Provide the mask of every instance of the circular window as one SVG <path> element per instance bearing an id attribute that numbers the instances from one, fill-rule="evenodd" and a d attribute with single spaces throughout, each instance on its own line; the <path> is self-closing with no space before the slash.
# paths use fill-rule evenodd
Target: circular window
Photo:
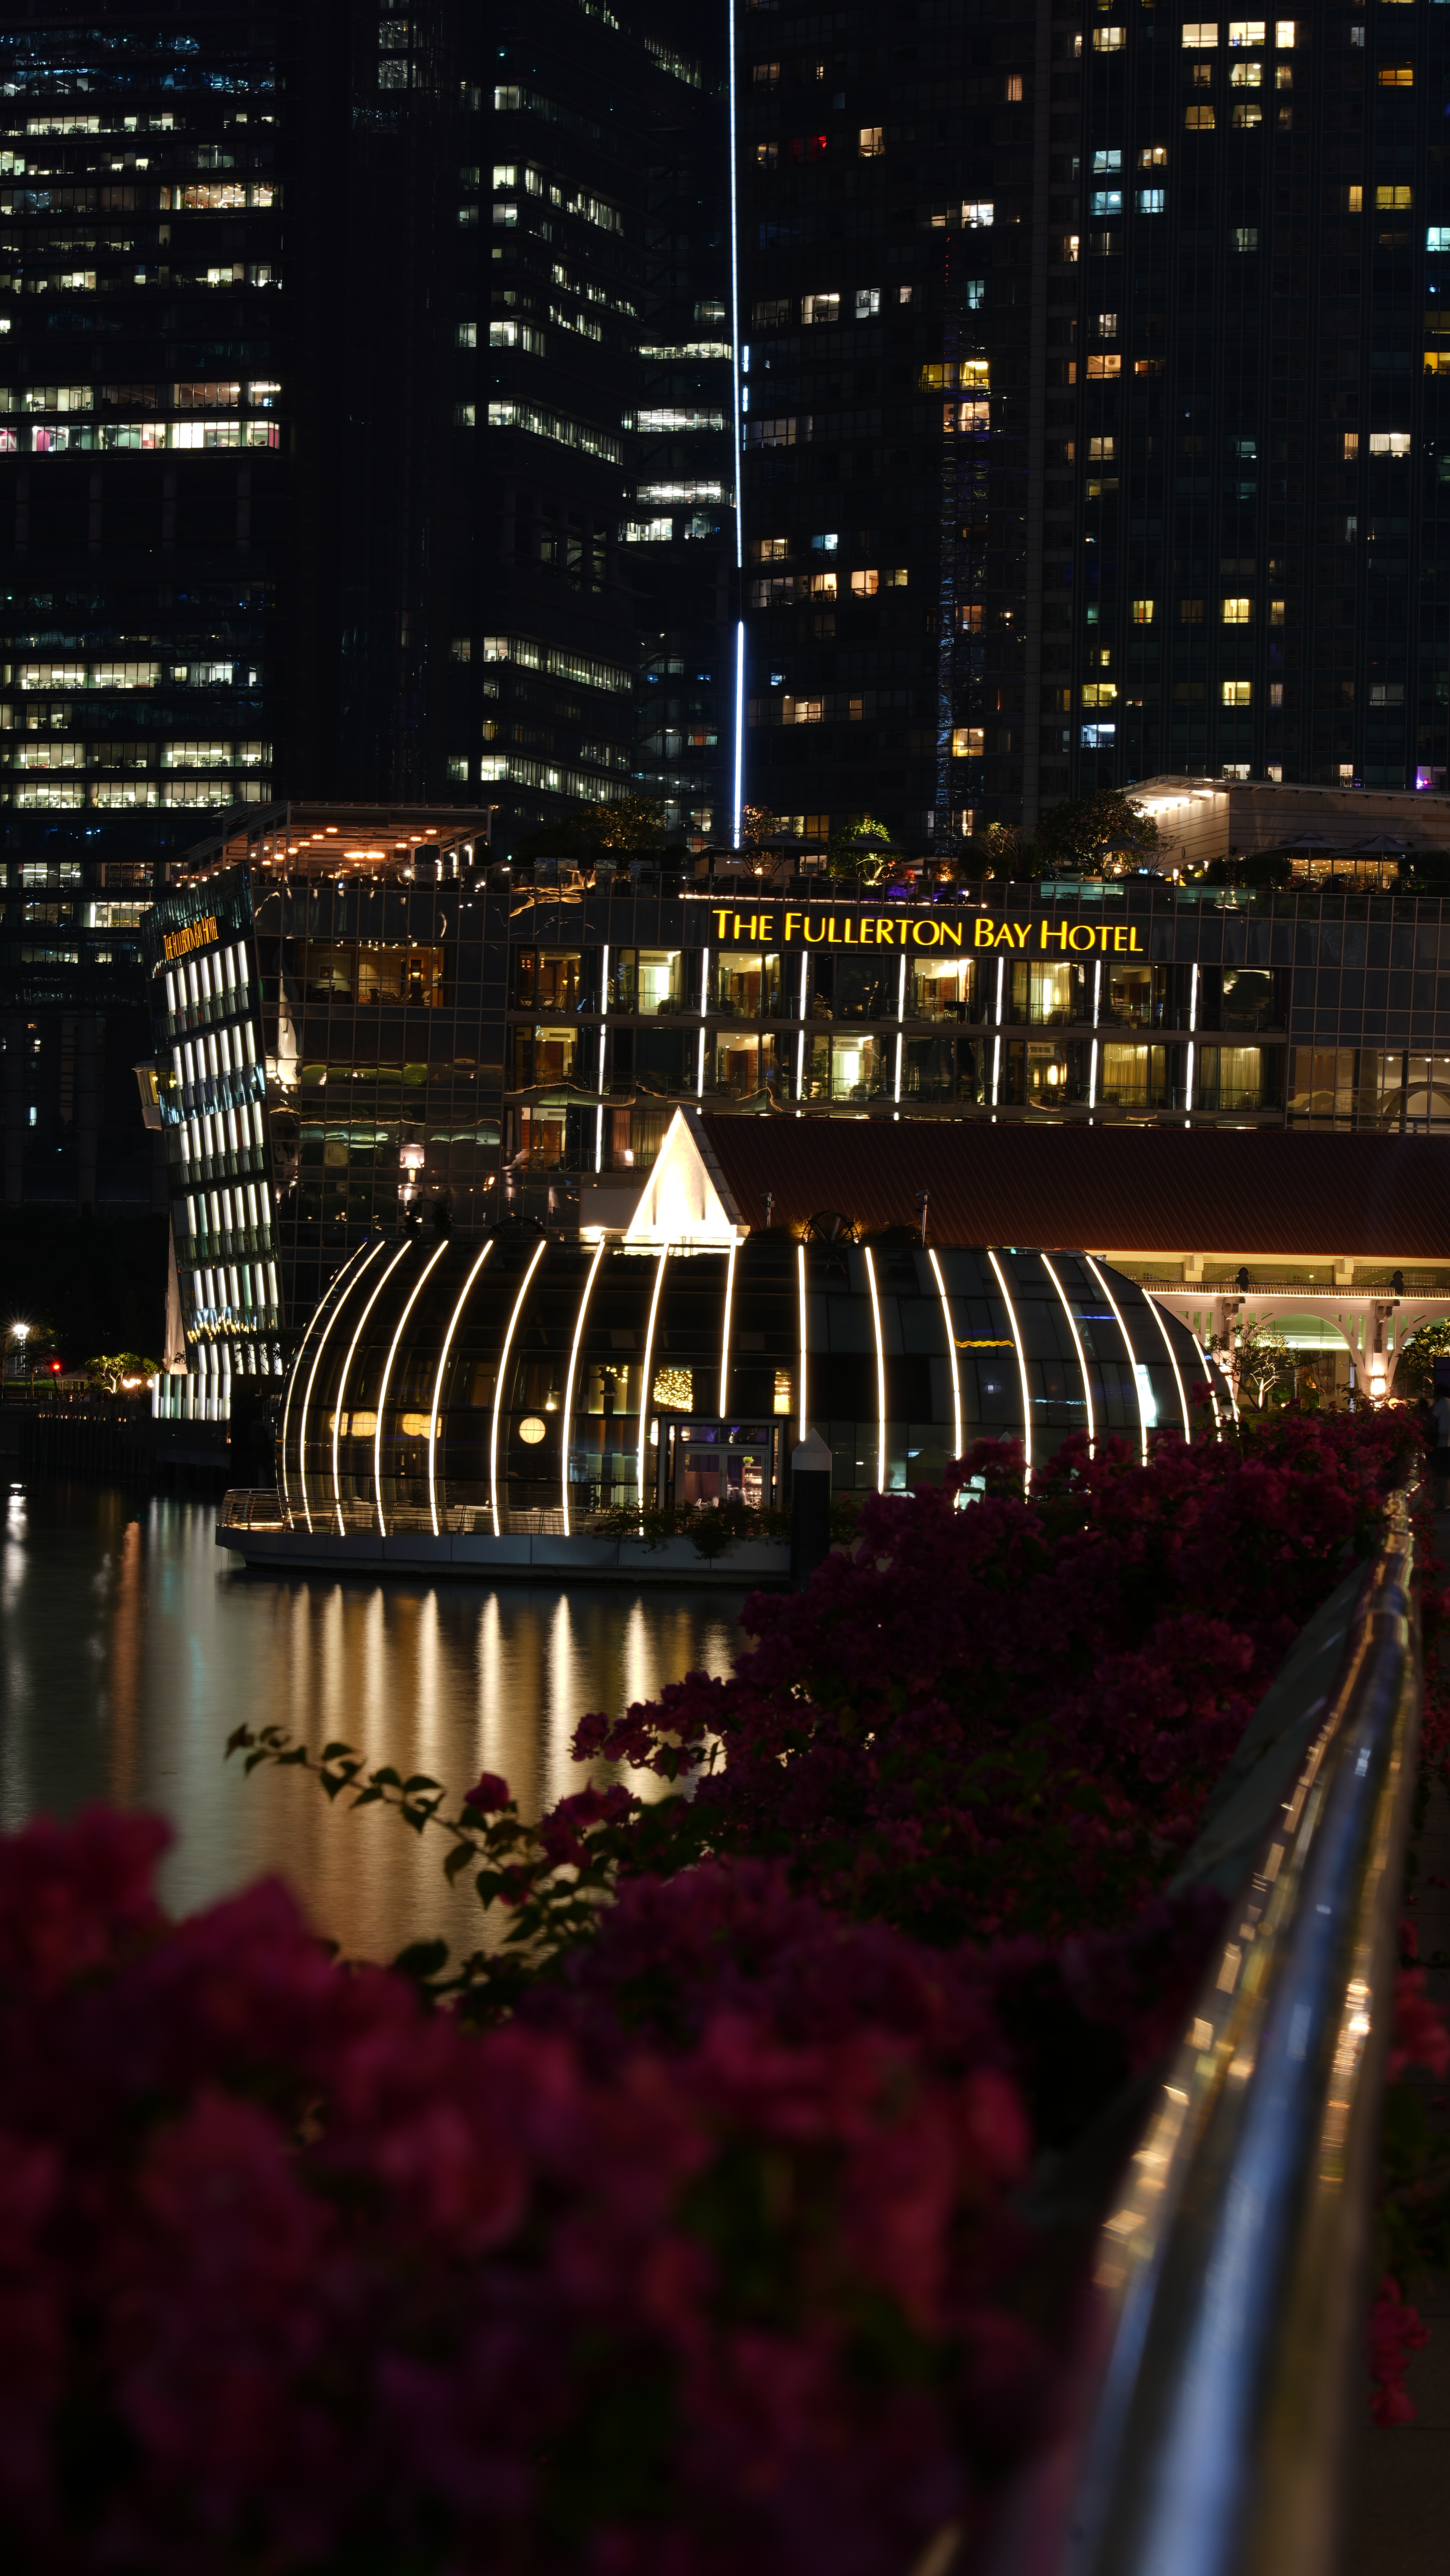
<path id="1" fill-rule="evenodd" d="M 539 1416 L 528 1416 L 519 1424 L 519 1437 L 522 1442 L 531 1446 L 540 1444 L 546 1438 L 546 1424 Z"/>

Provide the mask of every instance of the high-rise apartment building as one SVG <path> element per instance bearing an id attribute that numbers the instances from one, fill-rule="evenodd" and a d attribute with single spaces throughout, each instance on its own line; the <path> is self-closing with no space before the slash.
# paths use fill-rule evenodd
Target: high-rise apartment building
<path id="1" fill-rule="evenodd" d="M 1443 124 L 1447 31 L 1435 6 L 1323 7 L 1298 18 L 1200 18 L 1131 0 L 1078 9 L 920 5 L 814 14 L 785 1 L 742 10 L 736 72 L 741 144 L 749 792 L 817 829 L 869 810 L 915 847 L 944 848 L 991 817 L 1033 829 L 1042 805 L 1089 788 L 1177 771 L 1401 787 L 1443 783 L 1450 739 L 1450 456 L 1438 409 L 1450 338 L 1438 312 L 1450 272 Z"/>

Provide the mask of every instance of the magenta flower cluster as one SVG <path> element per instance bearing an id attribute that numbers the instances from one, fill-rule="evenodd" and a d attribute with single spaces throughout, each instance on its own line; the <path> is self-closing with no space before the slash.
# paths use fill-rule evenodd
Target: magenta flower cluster
<path id="1" fill-rule="evenodd" d="M 584 1723 L 577 1749 L 689 1781 L 691 1795 L 638 1800 L 623 1781 L 588 1788 L 525 1828 L 495 1774 L 478 1781 L 449 1833 L 533 1936 L 506 1988 L 482 1984 L 445 2009 L 397 1973 L 337 1968 L 275 1883 L 172 1926 L 151 1893 L 163 1828 L 97 1811 L 0 1842 L 0 2519 L 19 2564 L 76 2576 L 432 2576 L 799 2576 L 899 2576 L 954 2530 L 969 2564 L 1005 2478 L 1052 2426 L 1064 2329 L 1078 2291 L 1031 2222 L 1033 2174 L 1174 2037 L 1218 1915 L 1214 1900 L 1164 1895 L 1211 1784 L 1289 1638 L 1370 1532 L 1395 1468 L 1393 1433 L 1368 1418 L 1283 1425 L 1250 1452 L 1162 1443 L 1148 1464 L 1071 1445 L 1025 1497 L 1011 1456 L 986 1446 L 962 1464 L 990 1488 L 967 1513 L 940 1492 L 868 1503 L 855 1553 L 833 1557 L 804 1597 L 751 1603 L 753 1645 L 724 1683 L 690 1675 L 654 1706 Z M 1433 2059 L 1445 2029 L 1412 1980 L 1398 2044 Z M 1406 2318 L 1387 2290 L 1375 2334 L 1400 2351 Z M 417 1821 L 433 1784 L 399 1783 Z M 333 1794 L 359 1774 L 334 1747 Z"/>

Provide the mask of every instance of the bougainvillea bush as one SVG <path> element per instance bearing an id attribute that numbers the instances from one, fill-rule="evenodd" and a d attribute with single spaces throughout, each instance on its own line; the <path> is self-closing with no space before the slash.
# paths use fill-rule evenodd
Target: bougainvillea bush
<path id="1" fill-rule="evenodd" d="M 1165 1894 L 1210 1787 L 1291 1636 L 1372 1537 L 1398 1462 L 1394 1426 L 1367 1416 L 1281 1419 L 1245 1449 L 1161 1442 L 1147 1464 L 1071 1444 L 1024 1496 L 1020 1461 L 985 1447 L 962 1464 L 987 1490 L 968 1511 L 944 1492 L 869 1501 L 853 1552 L 832 1557 L 804 1596 L 750 1603 L 751 1645 L 726 1683 L 689 1676 L 653 1707 L 583 1724 L 579 1755 L 654 1768 L 688 1793 L 639 1801 L 621 1777 L 526 1823 L 491 1776 L 453 1813 L 439 1788 L 332 1745 L 318 1763 L 271 1731 L 241 1751 L 317 1769 L 334 1800 L 392 1799 L 511 1929 L 458 1967 L 424 1948 L 395 1970 L 337 1967 L 275 1883 L 173 1926 L 151 1893 L 164 1828 L 99 1812 L 0 1842 L 0 2523 L 23 2565 L 139 2576 L 517 2570 L 520 2576 L 798 2576 L 908 2576 L 923 2554 L 968 2565 L 1004 2479 L 1052 2426 L 1075 2279 L 1039 2227 L 1044 2152 L 1067 2145 L 1172 2036 L 1218 1918 L 1213 1899 Z M 1404 2047 L 1433 2052 L 1407 1989 Z M 1385 2302 L 1375 2328 L 1388 2354 L 1407 2330 Z"/>

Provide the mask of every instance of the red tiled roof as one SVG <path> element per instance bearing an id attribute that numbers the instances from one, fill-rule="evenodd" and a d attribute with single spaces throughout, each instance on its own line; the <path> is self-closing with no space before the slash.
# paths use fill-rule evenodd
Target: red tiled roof
<path id="1" fill-rule="evenodd" d="M 1436 1139 L 1266 1130 L 1176 1131 L 1168 1128 L 995 1126 L 982 1121 L 901 1121 L 707 1115 L 696 1128 L 739 1224 L 764 1226 L 763 1193 L 773 1193 L 773 1223 L 795 1229 L 826 1209 L 839 1211 L 867 1230 L 920 1222 L 913 1195 L 929 1190 L 929 1232 L 939 1243 L 1279 1257 L 1403 1261 L 1450 1258 L 1450 1142 Z"/>

